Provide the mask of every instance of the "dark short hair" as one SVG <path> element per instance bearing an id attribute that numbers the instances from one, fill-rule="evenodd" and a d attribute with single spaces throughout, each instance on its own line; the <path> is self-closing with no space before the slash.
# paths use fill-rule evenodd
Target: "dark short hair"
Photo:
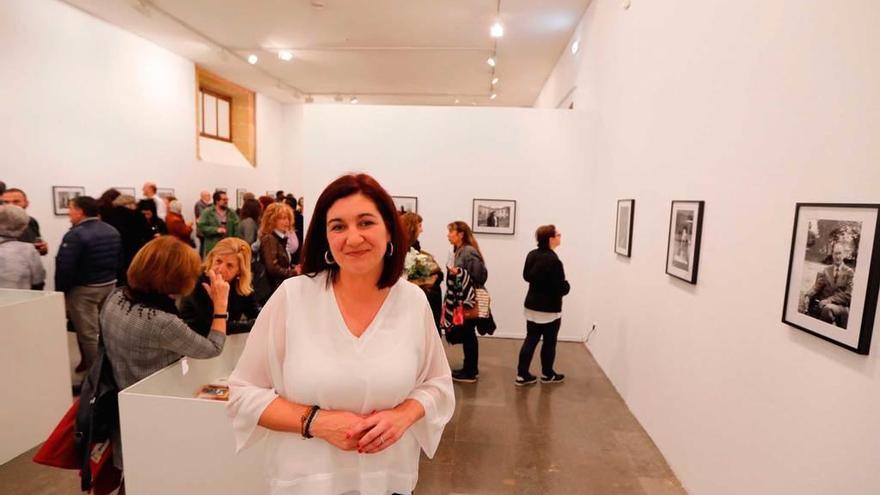
<path id="1" fill-rule="evenodd" d="M 556 235 L 556 229 L 555 225 L 552 224 L 548 225 L 543 225 L 537 228 L 535 235 L 536 240 L 539 248 L 548 248 L 549 246 L 550 239 Z"/>
<path id="2" fill-rule="evenodd" d="M 221 196 L 228 194 L 224 191 L 216 190 L 215 191 L 212 196 L 212 198 L 215 203 L 220 200 Z"/>
<path id="3" fill-rule="evenodd" d="M 406 237 L 392 198 L 382 186 L 372 177 L 366 174 L 349 174 L 340 177 L 327 186 L 318 198 L 303 246 L 303 272 L 313 276 L 327 270 L 331 271 L 331 279 L 335 279 L 339 269 L 337 264 L 328 264 L 323 256 L 329 249 L 327 237 L 327 213 L 336 201 L 360 193 L 372 201 L 381 215 L 394 247 L 393 254 L 384 258 L 384 266 L 377 285 L 379 289 L 393 286 L 401 277 L 407 251 Z"/>
<path id="4" fill-rule="evenodd" d="M 151 199 L 141 199 L 137 204 L 137 211 L 143 211 L 148 210 L 152 212 L 153 216 L 156 217 L 157 215 L 157 209 L 155 201 Z"/>
<path id="5" fill-rule="evenodd" d="M 75 207 L 83 211 L 84 215 L 87 217 L 95 217 L 99 215 L 99 210 L 97 200 L 90 196 L 78 196 L 70 200 L 70 201 Z"/>

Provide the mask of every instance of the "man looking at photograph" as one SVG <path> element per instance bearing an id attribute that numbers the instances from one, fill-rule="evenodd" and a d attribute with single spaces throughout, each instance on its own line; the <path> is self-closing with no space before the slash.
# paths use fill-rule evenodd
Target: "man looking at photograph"
<path id="1" fill-rule="evenodd" d="M 842 243 L 835 243 L 832 249 L 832 264 L 818 273 L 813 287 L 805 293 L 802 302 L 804 311 L 812 316 L 842 328 L 846 328 L 852 294 L 854 270 L 845 264 L 846 250 Z"/>

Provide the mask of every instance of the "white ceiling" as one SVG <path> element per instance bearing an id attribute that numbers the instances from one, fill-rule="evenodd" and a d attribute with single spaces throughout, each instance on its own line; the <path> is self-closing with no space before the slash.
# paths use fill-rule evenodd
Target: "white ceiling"
<path id="1" fill-rule="evenodd" d="M 300 101 L 311 95 L 316 103 L 332 102 L 340 97 L 346 102 L 355 94 L 361 103 L 436 105 L 467 105 L 532 106 L 591 0 L 367 0 L 63 0 L 69 4 L 156 43 L 232 81 L 285 102 Z M 496 52 L 497 99 L 490 101 L 492 70 L 485 60 Z M 489 36 L 489 28 L 497 17 L 504 24 L 505 35 L 497 41 Z M 277 59 L 277 52 L 282 49 L 292 50 L 295 58 L 288 63 Z M 258 54 L 259 62 L 253 66 L 244 61 L 249 54 Z"/>

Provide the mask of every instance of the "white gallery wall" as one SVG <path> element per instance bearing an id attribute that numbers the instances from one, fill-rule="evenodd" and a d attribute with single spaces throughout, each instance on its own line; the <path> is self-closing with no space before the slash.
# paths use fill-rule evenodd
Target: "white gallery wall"
<path id="1" fill-rule="evenodd" d="M 0 147 L 5 155 L 0 166 L 0 180 L 27 191 L 30 201 L 29 213 L 40 221 L 43 236 L 50 244 L 50 254 L 42 259 L 48 270 L 49 288 L 53 287 L 54 256 L 70 221 L 53 215 L 51 186 L 84 186 L 87 194 L 97 197 L 108 187 L 135 187 L 140 198 L 142 184 L 148 180 L 173 189 L 184 205 L 185 218 L 192 220 L 192 208 L 201 190 L 228 189 L 231 203 L 235 207 L 235 188 L 244 188 L 261 194 L 268 190 L 296 188 L 282 180 L 282 167 L 287 177 L 296 177 L 297 163 L 284 163 L 284 105 L 257 94 L 257 168 L 209 164 L 196 158 L 195 108 L 195 76 L 193 63 L 145 40 L 56 1 L 8 0 L 0 3 L 0 44 L 6 47 L 0 67 L 0 115 L 6 124 L 0 135 Z"/>
<path id="2" fill-rule="evenodd" d="M 587 319 L 599 322 L 599 331 L 589 342 L 590 349 L 692 495 L 876 494 L 880 489 L 880 336 L 876 327 L 871 356 L 861 356 L 780 323 L 796 202 L 880 203 L 880 36 L 876 28 L 880 4 L 869 0 L 840 2 L 739 0 L 735 2 L 633 0 L 628 11 L 619 0 L 593 0 L 574 39 L 581 41 L 576 61 L 567 50 L 536 105 L 553 107 L 573 87 L 575 108 L 589 130 L 582 137 L 595 154 L 596 171 L 586 210 L 595 228 L 584 251 L 590 255 L 588 292 L 578 295 Z M 695 287 L 664 274 L 670 200 L 706 200 L 698 283 Z M 632 259 L 617 257 L 611 250 L 616 199 L 636 198 Z"/>
<path id="3" fill-rule="evenodd" d="M 521 276 L 526 253 L 535 248 L 534 231 L 539 225 L 553 223 L 563 232 L 563 244 L 558 250 L 573 288 L 564 305 L 573 309 L 588 287 L 585 255 L 590 235 L 584 217 L 590 200 L 583 186 L 592 167 L 574 144 L 580 126 L 572 113 L 553 110 L 442 107 L 414 107 L 331 105 L 305 105 L 303 112 L 303 181 L 307 216 L 322 189 L 338 176 L 351 171 L 371 173 L 393 195 L 418 197 L 418 211 L 424 219 L 421 245 L 445 265 L 449 248 L 446 225 L 458 219 L 471 224 L 473 198 L 516 200 L 516 235 L 476 235 L 489 271 L 488 285 L 499 336 L 525 336 L 525 322 L 521 311 L 527 287 Z M 582 340 L 587 328 L 583 315 L 573 311 L 565 313 L 559 338 Z"/>

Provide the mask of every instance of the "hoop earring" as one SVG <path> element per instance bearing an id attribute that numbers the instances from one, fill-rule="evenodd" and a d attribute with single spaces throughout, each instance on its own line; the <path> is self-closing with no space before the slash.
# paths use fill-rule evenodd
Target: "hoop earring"
<path id="1" fill-rule="evenodd" d="M 394 247 L 393 243 L 389 242 L 386 250 L 386 256 L 389 257 L 393 256 L 394 252 Z"/>
<path id="2" fill-rule="evenodd" d="M 327 251 L 325 251 L 324 258 L 325 263 L 329 265 L 332 265 L 336 263 L 330 256 L 329 250 Z"/>

